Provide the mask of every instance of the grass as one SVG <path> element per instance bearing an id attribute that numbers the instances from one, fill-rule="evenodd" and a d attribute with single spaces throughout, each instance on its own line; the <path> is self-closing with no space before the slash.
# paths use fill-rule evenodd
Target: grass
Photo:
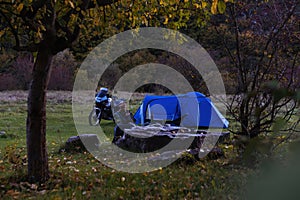
<path id="1" fill-rule="evenodd" d="M 9 137 L 5 138 L 0 138 L 0 199 L 17 199 L 21 198 L 30 199 L 140 199 L 239 199 L 245 196 L 248 180 L 259 172 L 258 168 L 255 168 L 254 165 L 246 166 L 236 162 L 237 158 L 237 154 L 232 145 L 224 145 L 225 157 L 215 160 L 209 160 L 206 158 L 200 160 L 196 160 L 190 156 L 185 156 L 175 162 L 169 166 L 153 172 L 147 172 L 140 174 L 132 174 L 123 172 L 119 172 L 103 165 L 87 152 L 81 153 L 74 153 L 58 152 L 59 149 L 69 137 L 77 134 L 72 117 L 72 109 L 70 103 L 49 103 L 47 107 L 47 140 L 49 159 L 50 179 L 44 184 L 31 184 L 26 181 L 26 144 L 25 137 L 26 103 L 4 103 L 0 105 L 0 130 L 5 131 Z M 113 133 L 114 124 L 110 121 L 102 120 L 101 126 L 106 134 L 111 137 Z"/>

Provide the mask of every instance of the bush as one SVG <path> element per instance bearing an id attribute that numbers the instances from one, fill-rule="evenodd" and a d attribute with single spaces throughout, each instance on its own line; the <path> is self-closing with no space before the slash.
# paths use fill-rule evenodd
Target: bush
<path id="1" fill-rule="evenodd" d="M 29 87 L 32 77 L 32 73 L 34 62 L 34 58 L 32 54 L 30 53 L 22 53 L 24 54 L 20 54 L 12 64 L 12 73 L 17 81 L 16 83 L 17 89 L 25 90 L 29 89 Z"/>
<path id="2" fill-rule="evenodd" d="M 32 54 L 26 53 L 21 53 L 17 55 L 8 54 L 5 56 L 1 56 L 0 60 L 2 60 L 4 64 L 1 66 L 0 83 L 0 91 L 3 90 L 15 90 L 20 89 L 24 90 L 28 89 L 30 81 L 31 81 L 31 73 L 33 66 L 33 58 Z M 15 56 L 15 59 L 12 58 Z"/>
<path id="3" fill-rule="evenodd" d="M 0 61 L 4 61 L 0 69 L 0 91 L 7 90 L 28 90 L 29 88 L 32 77 L 32 72 L 34 65 L 34 58 L 32 54 L 27 52 L 23 52 L 16 55 L 7 54 L 0 56 Z M 68 49 L 64 51 L 59 53 L 53 58 L 52 65 L 52 70 L 50 79 L 48 89 L 53 90 L 72 90 L 73 86 L 75 69 L 77 64 L 73 56 Z M 16 57 L 13 59 L 14 55 Z"/>
<path id="4" fill-rule="evenodd" d="M 59 53 L 53 58 L 52 65 L 52 69 L 51 76 L 49 82 L 48 89 L 51 90 L 72 90 L 73 88 L 74 79 L 74 75 L 77 64 L 73 56 L 69 50 L 63 50 L 65 51 Z"/>
<path id="5" fill-rule="evenodd" d="M 1 74 L 0 75 L 0 91 L 9 90 L 16 90 L 17 88 L 16 82 L 18 81 L 16 79 L 12 74 L 8 73 L 3 73 Z"/>

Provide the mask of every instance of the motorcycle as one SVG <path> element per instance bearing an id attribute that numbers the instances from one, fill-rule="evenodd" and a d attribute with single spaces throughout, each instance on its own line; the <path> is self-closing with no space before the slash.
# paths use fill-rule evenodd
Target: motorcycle
<path id="1" fill-rule="evenodd" d="M 95 102 L 95 104 L 92 110 L 89 115 L 89 124 L 92 126 L 96 126 L 100 123 L 102 119 L 109 120 L 113 120 L 113 116 L 111 106 L 112 99 L 111 98 L 107 98 L 107 100 L 99 101 L 100 102 Z"/>
<path id="2" fill-rule="evenodd" d="M 113 109 L 117 111 L 121 105 L 126 101 L 122 100 L 118 100 L 115 98 L 107 98 L 104 100 L 100 100 L 96 101 L 94 106 L 92 110 L 89 115 L 89 123 L 91 126 L 95 126 L 99 125 L 102 119 L 108 120 L 112 120 L 115 122 L 114 116 L 113 113 Z M 118 119 L 118 112 L 114 112 Z"/>

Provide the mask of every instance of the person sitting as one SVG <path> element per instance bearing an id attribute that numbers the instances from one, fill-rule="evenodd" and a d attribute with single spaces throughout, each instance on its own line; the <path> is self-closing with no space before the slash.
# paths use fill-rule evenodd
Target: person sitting
<path id="1" fill-rule="evenodd" d="M 115 120 L 116 125 L 114 129 L 114 137 L 112 141 L 112 143 L 116 144 L 116 141 L 124 135 L 124 129 L 132 128 L 133 126 L 133 116 L 131 112 L 127 109 L 126 103 L 125 101 L 121 101 L 118 105 L 115 105 L 115 108 L 118 108 L 115 112 L 114 114 Z"/>

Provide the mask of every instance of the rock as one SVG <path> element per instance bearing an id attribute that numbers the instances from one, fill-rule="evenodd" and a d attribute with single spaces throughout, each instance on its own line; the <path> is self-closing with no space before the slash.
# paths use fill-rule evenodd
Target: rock
<path id="1" fill-rule="evenodd" d="M 87 151 L 86 146 L 88 146 L 88 150 L 91 151 L 98 150 L 99 144 L 99 140 L 96 134 L 83 134 L 79 136 L 72 136 L 66 141 L 65 146 L 64 148 L 59 151 L 74 152 L 80 152 Z"/>
<path id="2" fill-rule="evenodd" d="M 0 138 L 6 138 L 7 136 L 5 131 L 0 131 Z"/>

